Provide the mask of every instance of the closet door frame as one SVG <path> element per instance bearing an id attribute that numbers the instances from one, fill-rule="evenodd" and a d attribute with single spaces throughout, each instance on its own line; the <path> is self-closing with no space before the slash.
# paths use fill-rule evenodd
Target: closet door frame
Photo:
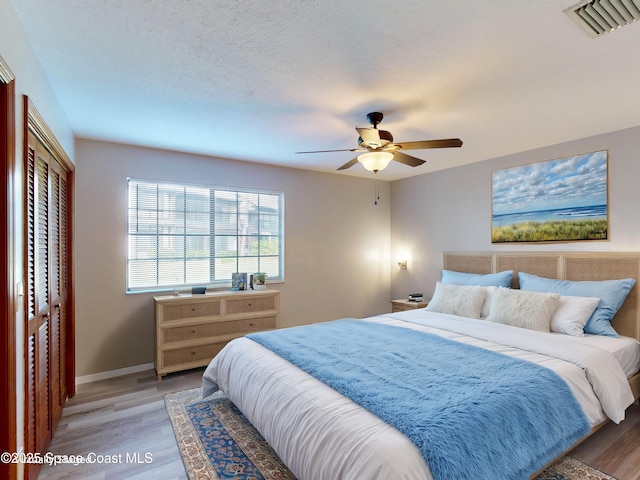
<path id="1" fill-rule="evenodd" d="M 0 367 L 0 383 L 2 387 L 0 402 L 0 413 L 2 424 L 7 427 L 0 430 L 0 452 L 17 452 L 17 426 L 16 422 L 17 410 L 16 345 L 16 331 L 15 326 L 18 304 L 15 277 L 16 262 L 15 255 L 16 228 L 15 217 L 16 213 L 14 179 L 16 172 L 15 144 L 16 138 L 15 97 L 15 77 L 0 55 L 0 146 L 1 183 L 7 187 L 0 199 L 0 287 L 3 293 L 2 311 L 0 315 L 0 349 L 6 353 L 6 360 Z M 0 477 L 15 480 L 17 476 L 17 465 L 10 463 L 0 463 Z"/>

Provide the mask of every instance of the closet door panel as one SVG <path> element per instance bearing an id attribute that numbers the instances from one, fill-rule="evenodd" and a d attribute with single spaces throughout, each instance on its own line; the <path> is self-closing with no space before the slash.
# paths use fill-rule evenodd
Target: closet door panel
<path id="1" fill-rule="evenodd" d="M 62 222 L 62 213 L 66 211 L 66 184 L 63 180 L 65 172 L 55 159 L 51 158 L 49 177 L 50 194 L 49 199 L 49 237 L 50 271 L 49 281 L 50 299 L 50 352 L 49 356 L 50 382 L 51 419 L 53 424 L 57 424 L 62 412 L 62 408 L 66 395 L 66 390 L 63 385 L 62 373 L 65 369 L 63 363 L 65 349 L 64 342 L 65 338 L 62 334 L 63 314 L 64 294 L 63 258 L 63 251 L 66 251 L 66 222 Z"/>
<path id="2" fill-rule="evenodd" d="M 29 129 L 27 157 L 25 161 L 25 191 L 27 195 L 25 206 L 25 291 L 26 297 L 25 320 L 25 445 L 28 452 L 43 454 L 48 446 L 68 395 L 66 359 L 69 347 L 66 343 L 68 327 L 69 264 L 68 195 L 67 171 L 51 154 L 42 142 Z M 25 478 L 35 478 L 39 469 L 37 465 L 26 465 Z"/>
<path id="3" fill-rule="evenodd" d="M 37 426 L 37 412 L 38 400 L 36 396 L 38 379 L 38 331 L 36 285 L 36 193 L 35 150 L 32 146 L 32 136 L 30 136 L 25 168 L 25 190 L 26 194 L 25 215 L 25 288 L 26 301 L 25 310 L 25 410 L 25 447 L 27 452 L 38 452 L 38 447 L 36 438 Z M 28 469 L 33 468 L 27 465 Z"/>
<path id="4" fill-rule="evenodd" d="M 68 226 L 67 220 L 68 216 L 68 197 L 69 193 L 66 172 L 60 176 L 59 215 L 59 240 L 60 244 L 59 253 L 59 297 L 57 309 L 59 317 L 59 360 L 60 389 L 61 409 L 69 394 L 67 387 L 67 373 L 68 367 L 66 364 L 69 333 L 67 326 L 70 322 L 69 310 L 68 306 L 69 302 L 69 279 L 68 270 L 69 266 L 68 253 L 70 246 Z"/>
<path id="5" fill-rule="evenodd" d="M 51 209 L 50 188 L 50 165 L 52 160 L 48 151 L 36 142 L 35 151 L 35 191 L 34 216 L 35 224 L 34 228 L 35 238 L 34 246 L 35 272 L 35 318 L 31 321 L 36 323 L 29 329 L 35 336 L 35 356 L 33 360 L 36 368 L 35 401 L 36 426 L 35 439 L 36 451 L 41 452 L 50 442 L 52 434 L 51 409 L 51 379 L 50 356 L 52 351 L 51 344 L 51 316 L 50 305 L 51 283 L 51 250 L 50 213 Z"/>

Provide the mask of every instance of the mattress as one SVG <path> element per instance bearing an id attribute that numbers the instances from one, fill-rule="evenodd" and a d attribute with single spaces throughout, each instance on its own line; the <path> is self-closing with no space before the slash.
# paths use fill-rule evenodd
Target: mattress
<path id="1" fill-rule="evenodd" d="M 432 478 L 429 468 L 419 451 L 405 436 L 375 416 L 270 351 L 248 339 L 242 338 L 230 342 L 208 367 L 203 375 L 203 392 L 206 396 L 219 387 L 249 419 L 298 478 L 304 479 L 423 478 Z M 513 332 L 524 330 L 506 325 L 492 324 L 490 328 L 497 331 L 497 339 L 487 339 L 479 328 L 479 321 L 455 316 L 417 310 L 369 318 L 363 320 L 417 329 L 536 363 L 551 369 L 560 375 L 569 386 L 582 407 L 591 425 L 595 426 L 607 418 L 601 400 L 593 389 L 591 374 L 582 366 L 554 356 L 513 346 Z M 601 391 L 607 392 L 615 406 L 608 409 L 618 422 L 624 417 L 625 404 L 634 401 L 625 390 L 627 372 L 637 368 L 638 343 L 594 340 L 589 337 L 574 337 L 559 335 L 560 350 L 581 349 L 583 344 L 603 357 L 616 375 L 601 374 L 596 381 Z M 441 324 L 458 325 L 458 331 L 441 329 Z M 550 335 L 531 331 L 533 337 L 544 335 Z M 623 370 L 619 362 L 627 364 Z"/>

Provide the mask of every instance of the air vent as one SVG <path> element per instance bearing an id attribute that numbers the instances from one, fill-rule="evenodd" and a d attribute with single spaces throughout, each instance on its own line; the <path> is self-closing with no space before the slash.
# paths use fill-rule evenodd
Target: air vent
<path id="1" fill-rule="evenodd" d="M 582 2 L 564 11 L 571 18 L 592 37 L 598 37 L 622 27 L 640 19 L 640 0 L 593 0 Z"/>

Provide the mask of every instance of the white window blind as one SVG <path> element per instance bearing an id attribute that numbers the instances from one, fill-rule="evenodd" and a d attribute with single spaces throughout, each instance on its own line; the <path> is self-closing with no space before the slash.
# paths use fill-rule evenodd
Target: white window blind
<path id="1" fill-rule="evenodd" d="M 132 179 L 128 179 L 128 240 L 127 263 L 127 292 L 165 290 L 195 285 L 230 285 L 232 272 L 265 272 L 270 280 L 284 280 L 284 194 L 280 192 L 253 191 Z"/>

